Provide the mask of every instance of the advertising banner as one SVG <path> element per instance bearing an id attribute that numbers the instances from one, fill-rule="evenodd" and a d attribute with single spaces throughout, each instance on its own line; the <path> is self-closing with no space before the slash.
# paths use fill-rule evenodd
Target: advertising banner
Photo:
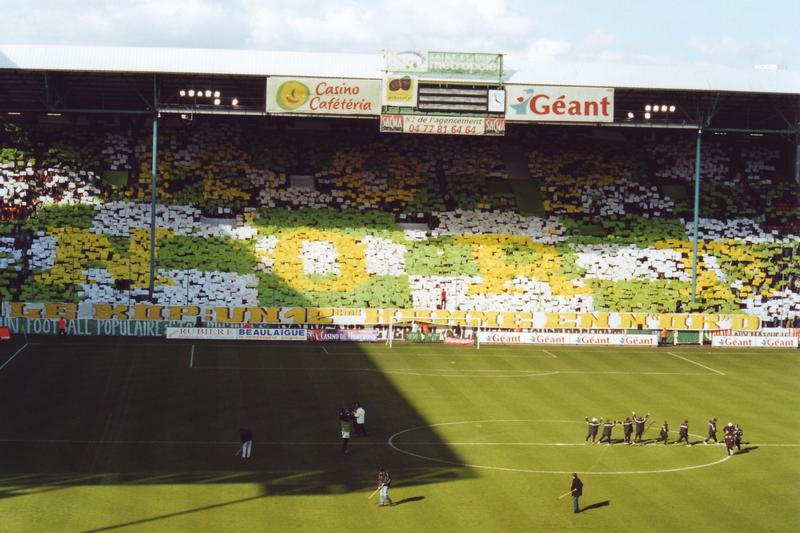
<path id="1" fill-rule="evenodd" d="M 445 345 L 464 346 L 472 346 L 475 344 L 475 340 L 471 338 L 449 337 L 445 337 L 443 342 Z"/>
<path id="2" fill-rule="evenodd" d="M 511 121 L 552 122 L 578 122 L 599 123 L 614 122 L 614 88 L 540 86 L 528 85 L 506 85 L 506 120 Z"/>
<path id="3" fill-rule="evenodd" d="M 389 75 L 383 81 L 382 97 L 384 106 L 404 107 L 414 107 L 417 105 L 418 83 L 417 79 L 407 75 Z"/>
<path id="4" fill-rule="evenodd" d="M 316 342 L 328 342 L 332 341 L 353 342 L 376 342 L 380 340 L 378 333 L 372 329 L 354 330 L 344 329 L 340 330 L 318 329 L 308 330 L 308 340 Z"/>
<path id="5" fill-rule="evenodd" d="M 381 115 L 380 132 L 392 133 L 432 134 L 451 135 L 482 135 L 501 136 L 505 134 L 505 120 L 501 118 L 440 116 L 424 115 L 407 115 L 386 114 Z"/>
<path id="6" fill-rule="evenodd" d="M 348 115 L 379 115 L 381 107 L 381 80 L 330 78 L 287 77 L 272 76 L 267 79 L 267 112 L 273 114 L 287 114 Z"/>
<path id="7" fill-rule="evenodd" d="M 798 348 L 798 337 L 792 336 L 713 336 L 712 341 L 712 347 L 732 347 L 765 348 Z"/>
<path id="8" fill-rule="evenodd" d="M 385 70 L 389 72 L 412 73 L 434 73 L 468 76 L 490 76 L 499 78 L 502 74 L 503 68 L 502 55 L 493 53 L 446 52 L 432 51 L 425 52 L 419 51 L 408 51 L 396 52 L 388 51 L 384 53 L 385 63 Z"/>
<path id="9" fill-rule="evenodd" d="M 193 339 L 216 340 L 255 340 L 278 341 L 304 341 L 307 339 L 306 330 L 297 328 L 278 329 L 274 328 L 264 329 L 222 328 L 212 328 L 170 327 L 166 329 L 166 338 L 171 339 Z"/>
<path id="10" fill-rule="evenodd" d="M 642 334 L 628 335 L 623 334 L 565 333 L 552 333 L 546 332 L 542 333 L 522 332 L 478 332 L 480 343 L 491 344 L 522 344 L 571 345 L 596 345 L 619 346 L 658 346 L 658 336 Z"/>

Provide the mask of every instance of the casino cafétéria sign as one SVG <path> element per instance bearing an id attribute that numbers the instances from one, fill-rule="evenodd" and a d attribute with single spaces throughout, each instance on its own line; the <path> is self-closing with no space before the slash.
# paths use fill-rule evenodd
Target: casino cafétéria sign
<path id="1" fill-rule="evenodd" d="M 284 77 L 268 77 L 267 84 L 267 112 L 273 114 L 355 115 L 379 115 L 381 107 L 381 80 L 330 78 Z"/>

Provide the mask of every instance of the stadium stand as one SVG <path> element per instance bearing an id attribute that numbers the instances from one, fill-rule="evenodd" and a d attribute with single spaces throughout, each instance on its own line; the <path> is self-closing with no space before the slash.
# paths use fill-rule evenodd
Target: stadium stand
<path id="1" fill-rule="evenodd" d="M 400 136 L 389 138 L 336 122 L 316 132 L 268 132 L 250 120 L 208 120 L 164 125 L 159 143 L 157 302 L 166 304 L 405 307 L 436 308 L 445 290 L 449 309 L 556 311 L 748 311 L 768 321 L 800 320 L 800 275 L 798 186 L 779 171 L 789 157 L 769 141 L 732 136 L 710 137 L 704 148 L 697 303 L 690 304 L 691 238 L 690 189 L 693 178 L 693 136 L 675 133 L 631 132 L 601 139 L 558 126 L 504 139 Z M 150 131 L 125 120 L 116 128 L 3 124 L 0 134 L 0 295 L 5 300 L 126 303 L 146 300 L 149 271 L 149 219 Z M 523 150 L 531 179 L 540 188 L 545 216 L 521 216 L 504 161 L 504 150 Z"/>

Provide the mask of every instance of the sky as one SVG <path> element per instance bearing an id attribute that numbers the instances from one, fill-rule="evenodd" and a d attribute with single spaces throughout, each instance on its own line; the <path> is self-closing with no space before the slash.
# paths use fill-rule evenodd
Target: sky
<path id="1" fill-rule="evenodd" d="M 261 0 L 0 0 L 0 43 L 277 50 L 290 51 L 378 53 L 382 50 L 433 50 L 494 52 L 507 54 L 507 65 L 541 61 L 587 62 L 663 65 L 714 65 L 749 69 L 758 64 L 778 64 L 800 70 L 800 0 L 745 0 L 602 1 L 566 0 Z"/>

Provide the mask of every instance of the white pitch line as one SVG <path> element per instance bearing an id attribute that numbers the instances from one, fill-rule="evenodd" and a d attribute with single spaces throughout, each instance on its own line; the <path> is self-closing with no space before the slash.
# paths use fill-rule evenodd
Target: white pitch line
<path id="1" fill-rule="evenodd" d="M 191 348 L 190 361 L 189 368 L 193 368 L 193 362 L 195 350 L 195 345 L 193 344 L 192 343 Z"/>
<path id="2" fill-rule="evenodd" d="M 719 375 L 725 375 L 724 373 L 710 367 L 702 364 L 695 361 L 679 355 L 672 352 L 666 352 L 672 356 L 678 358 L 696 365 L 711 371 Z"/>
<path id="3" fill-rule="evenodd" d="M 551 352 L 547 350 L 542 350 L 544 353 L 549 355 L 553 358 L 559 358 L 556 355 Z"/>
<path id="4" fill-rule="evenodd" d="M 1 365 L 0 366 L 0 370 L 1 370 L 7 365 L 21 352 L 28 346 L 28 345 L 27 341 L 23 346 L 16 351 L 6 362 Z"/>

